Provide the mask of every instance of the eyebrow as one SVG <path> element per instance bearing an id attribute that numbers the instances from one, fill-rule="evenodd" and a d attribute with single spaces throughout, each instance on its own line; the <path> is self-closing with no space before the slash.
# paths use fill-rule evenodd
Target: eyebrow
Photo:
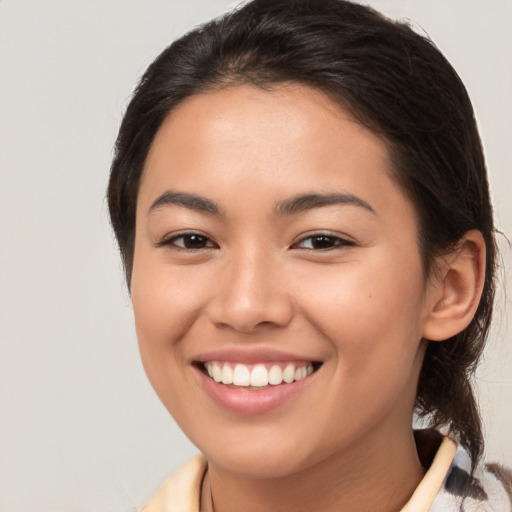
<path id="1" fill-rule="evenodd" d="M 352 205 L 365 209 L 375 215 L 377 215 L 375 211 L 367 202 L 360 198 L 348 193 L 309 193 L 295 196 L 277 203 L 274 209 L 275 214 L 279 216 L 291 215 L 317 208 L 335 205 Z M 172 191 L 165 192 L 154 201 L 149 209 L 148 214 L 162 206 L 171 205 L 178 205 L 198 212 L 220 217 L 223 216 L 223 212 L 216 202 L 207 198 L 192 193 Z"/>
<path id="2" fill-rule="evenodd" d="M 222 216 L 222 210 L 216 202 L 201 196 L 195 194 L 184 192 L 171 191 L 165 192 L 154 201 L 148 211 L 148 214 L 157 209 L 163 206 L 170 205 L 177 205 L 199 212 L 217 216 Z"/>
<path id="3" fill-rule="evenodd" d="M 365 201 L 358 197 L 348 193 L 309 193 L 296 196 L 278 203 L 275 208 L 276 215 L 292 215 L 301 212 L 317 208 L 335 205 L 351 205 L 363 208 L 375 215 L 377 215 L 374 209 Z"/>

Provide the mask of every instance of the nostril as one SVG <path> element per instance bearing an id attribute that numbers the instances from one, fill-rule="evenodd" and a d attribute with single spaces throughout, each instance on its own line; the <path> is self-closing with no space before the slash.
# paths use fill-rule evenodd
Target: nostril
<path id="1" fill-rule="evenodd" d="M 280 279 L 267 264 L 263 265 L 260 261 L 256 261 L 240 258 L 233 265 L 226 274 L 218 276 L 219 284 L 207 307 L 207 314 L 212 323 L 221 328 L 231 328 L 240 333 L 251 334 L 262 329 L 287 326 L 294 316 L 294 310 L 291 299 Z M 268 259 L 268 254 L 266 253 L 259 260 Z"/>
<path id="2" fill-rule="evenodd" d="M 293 311 L 290 304 L 278 304 L 276 300 L 261 301 L 260 303 L 240 302 L 238 304 L 224 303 L 220 303 L 220 298 L 216 304 L 212 304 L 209 311 L 210 320 L 218 327 L 229 328 L 233 329 L 240 333 L 251 334 L 260 330 L 275 327 L 283 327 L 289 324 L 293 317 Z"/>

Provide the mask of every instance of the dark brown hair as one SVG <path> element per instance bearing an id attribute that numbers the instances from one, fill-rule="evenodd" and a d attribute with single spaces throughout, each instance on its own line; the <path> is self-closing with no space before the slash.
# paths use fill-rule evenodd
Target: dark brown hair
<path id="1" fill-rule="evenodd" d="M 112 225 L 118 240 L 129 286 L 133 261 L 136 204 L 140 178 L 150 146 L 165 117 L 188 96 L 231 85 L 250 83 L 262 88 L 285 82 L 301 83 L 322 91 L 363 124 L 386 140 L 391 154 L 395 177 L 415 206 L 419 221 L 419 242 L 426 275 L 432 272 L 433 258 L 455 245 L 468 230 L 477 229 L 483 234 L 487 251 L 486 274 L 483 295 L 474 319 L 464 331 L 444 342 L 429 342 L 418 385 L 416 412 L 434 427 L 447 426 L 469 451 L 475 465 L 483 449 L 480 417 L 471 384 L 471 379 L 480 358 L 490 324 L 493 302 L 496 253 L 493 222 L 484 158 L 471 104 L 464 86 L 455 71 L 430 40 L 414 32 L 408 25 L 391 21 L 370 8 L 342 0 L 255 0 L 232 12 L 197 28 L 171 44 L 150 66 L 142 78 L 128 107 L 118 135 L 108 191 L 108 201 Z"/>

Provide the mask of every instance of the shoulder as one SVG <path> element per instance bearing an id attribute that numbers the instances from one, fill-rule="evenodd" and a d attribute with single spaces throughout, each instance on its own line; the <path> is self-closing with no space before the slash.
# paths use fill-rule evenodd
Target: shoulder
<path id="1" fill-rule="evenodd" d="M 442 487 L 432 505 L 431 512 L 459 511 L 464 512 L 512 512 L 512 474 L 508 468 L 495 464 L 480 464 L 471 474 L 471 459 L 465 450 L 459 446 L 456 451 L 451 465 L 447 473 Z"/>
<path id="2" fill-rule="evenodd" d="M 510 469 L 495 463 L 487 463 L 486 466 L 486 470 L 493 475 L 502 483 L 504 488 L 508 495 L 512 504 L 512 470 Z"/>
<path id="3" fill-rule="evenodd" d="M 207 465 L 206 460 L 203 455 L 199 454 L 194 457 L 174 473 L 167 480 L 146 505 L 143 509 L 143 512 L 199 512 L 199 508 L 201 484 L 206 470 Z"/>

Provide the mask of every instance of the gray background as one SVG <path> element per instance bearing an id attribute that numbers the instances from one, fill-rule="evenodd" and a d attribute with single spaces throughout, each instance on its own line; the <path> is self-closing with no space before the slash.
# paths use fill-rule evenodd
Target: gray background
<path id="1" fill-rule="evenodd" d="M 148 385 L 138 358 L 131 308 L 109 223 L 104 197 L 112 148 L 120 118 L 135 82 L 150 61 L 177 35 L 237 3 L 224 0 L 0 0 L 0 316 L 0 512 L 137 511 L 164 478 L 195 451 L 170 419 Z M 473 99 L 487 155 L 498 226 L 512 239 L 512 147 L 512 0 L 375 0 L 368 2 L 390 16 L 415 20 L 418 30 L 426 30 L 459 71 Z M 488 459 L 512 462 L 512 377 L 510 302 L 501 292 L 495 328 L 478 381 L 488 440 Z M 502 239 L 504 267 L 512 267 L 511 252 Z M 501 281 L 511 281 L 512 270 Z"/>

